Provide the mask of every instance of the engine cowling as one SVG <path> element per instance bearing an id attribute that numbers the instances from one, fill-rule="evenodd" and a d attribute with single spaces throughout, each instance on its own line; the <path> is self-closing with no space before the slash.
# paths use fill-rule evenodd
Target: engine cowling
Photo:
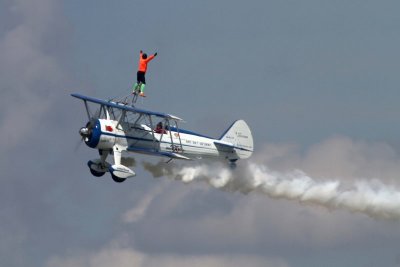
<path id="1" fill-rule="evenodd" d="M 80 131 L 81 136 L 84 138 L 86 145 L 92 148 L 103 149 L 112 149 L 115 143 L 114 129 L 114 125 L 106 120 L 98 119 L 93 122 L 89 122 L 86 127 L 81 128 Z"/>

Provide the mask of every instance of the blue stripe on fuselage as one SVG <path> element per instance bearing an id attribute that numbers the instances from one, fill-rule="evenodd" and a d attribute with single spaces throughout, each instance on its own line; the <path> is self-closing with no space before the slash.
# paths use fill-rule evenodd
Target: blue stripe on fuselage
<path id="1" fill-rule="evenodd" d="M 120 135 L 102 131 L 101 134 L 112 136 L 119 138 L 131 139 L 135 140 L 151 142 L 154 142 L 154 140 L 152 139 L 148 139 L 136 137 L 128 136 L 124 135 Z M 182 148 L 183 146 L 190 147 L 199 148 L 213 150 L 219 150 L 217 149 L 207 147 L 190 145 L 186 144 L 182 144 Z M 252 152 L 254 151 L 243 148 L 234 146 L 231 148 Z M 170 142 L 161 141 L 162 142 L 160 143 L 173 144 Z M 216 140 L 208 137 L 202 136 L 201 136 L 212 140 Z M 159 140 L 155 140 L 155 142 L 159 142 L 160 142 Z M 184 132 L 180 131 L 178 132 L 182 133 Z M 227 152 L 229 151 L 225 151 L 223 152 Z"/>

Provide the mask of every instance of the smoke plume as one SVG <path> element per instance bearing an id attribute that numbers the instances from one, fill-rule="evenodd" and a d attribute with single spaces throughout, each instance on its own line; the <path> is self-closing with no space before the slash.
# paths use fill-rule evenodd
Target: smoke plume
<path id="1" fill-rule="evenodd" d="M 376 179 L 370 180 L 358 180 L 346 183 L 342 181 L 329 179 L 321 180 L 317 180 L 312 178 L 304 172 L 297 170 L 285 173 L 273 171 L 269 169 L 264 165 L 249 162 L 246 166 L 242 166 L 241 168 L 231 169 L 221 164 L 202 165 L 190 166 L 183 166 L 161 163 L 153 164 L 145 162 L 143 167 L 154 175 L 154 177 L 166 176 L 172 179 L 188 183 L 195 181 L 203 181 L 216 188 L 227 191 L 238 191 L 245 194 L 252 193 L 259 193 L 271 197 L 271 198 L 293 200 L 305 204 L 321 206 L 331 210 L 334 209 L 345 209 L 352 212 L 362 213 L 374 218 L 400 220 L 400 191 L 392 186 L 385 185 L 380 181 Z"/>

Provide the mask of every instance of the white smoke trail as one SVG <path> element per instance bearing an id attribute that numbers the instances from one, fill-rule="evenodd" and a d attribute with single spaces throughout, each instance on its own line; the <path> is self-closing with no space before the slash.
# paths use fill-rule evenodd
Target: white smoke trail
<path id="1" fill-rule="evenodd" d="M 154 165 L 151 167 L 147 162 L 146 169 L 152 172 L 157 171 L 157 178 L 162 174 L 174 179 L 189 183 L 193 181 L 204 181 L 216 188 L 229 191 L 239 191 L 246 194 L 252 192 L 258 192 L 273 198 L 279 198 L 298 201 L 304 204 L 311 204 L 325 207 L 329 209 L 346 209 L 352 212 L 362 213 L 374 218 L 387 219 L 400 219 L 400 191 L 394 187 L 386 185 L 378 180 L 359 180 L 351 184 L 345 184 L 338 180 L 332 180 L 316 181 L 301 171 L 294 171 L 290 173 L 282 173 L 271 171 L 263 165 L 250 163 L 243 169 L 232 170 L 220 165 L 209 165 L 189 166 L 181 168 L 174 166 L 167 166 L 160 164 Z"/>

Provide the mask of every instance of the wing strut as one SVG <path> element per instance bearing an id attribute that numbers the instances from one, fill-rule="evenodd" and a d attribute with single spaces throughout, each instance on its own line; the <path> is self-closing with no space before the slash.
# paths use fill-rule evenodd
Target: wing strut
<path id="1" fill-rule="evenodd" d="M 166 122 L 168 125 L 168 130 L 170 135 L 171 143 L 171 151 L 174 152 L 175 152 L 174 149 L 174 143 L 172 135 L 172 133 L 170 125 L 169 120 L 166 120 Z"/>
<path id="2" fill-rule="evenodd" d="M 183 152 L 183 148 L 181 138 L 180 136 L 178 127 L 177 122 L 178 121 L 174 120 L 175 124 L 175 127 L 177 131 L 179 142 L 179 146 L 175 146 L 173 139 L 171 128 L 170 122 L 171 121 L 167 120 L 166 121 L 168 125 L 168 129 L 170 134 L 171 142 L 172 147 L 171 148 L 173 152 L 177 153 L 181 153 Z"/>
<path id="3" fill-rule="evenodd" d="M 150 123 L 152 136 L 153 138 L 153 145 L 154 149 L 158 151 L 156 143 L 156 140 L 154 132 L 154 126 L 150 115 L 149 114 L 149 119 Z"/>
<path id="4" fill-rule="evenodd" d="M 122 110 L 120 117 L 118 120 L 118 122 L 116 126 L 116 128 L 120 129 L 121 130 L 122 130 L 122 125 L 121 128 L 119 128 L 119 127 L 123 121 L 126 115 L 126 111 L 124 110 Z"/>
<path id="5" fill-rule="evenodd" d="M 180 134 L 178 124 L 176 120 L 175 123 L 175 124 L 179 140 L 180 144 L 181 152 L 183 152 L 183 148 Z"/>
<path id="6" fill-rule="evenodd" d="M 89 122 L 91 119 L 88 105 L 86 100 L 84 100 L 84 103 L 88 117 Z"/>

